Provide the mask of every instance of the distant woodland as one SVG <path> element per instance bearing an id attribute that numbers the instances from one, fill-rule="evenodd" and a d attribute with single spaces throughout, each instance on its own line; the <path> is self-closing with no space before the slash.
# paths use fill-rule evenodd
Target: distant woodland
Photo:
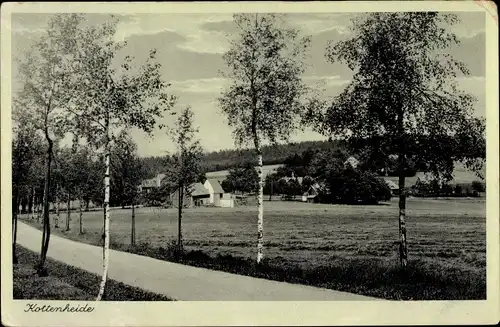
<path id="1" fill-rule="evenodd" d="M 262 149 L 263 153 L 263 165 L 283 164 L 287 158 L 296 154 L 300 154 L 309 149 L 334 149 L 342 147 L 342 141 L 332 140 L 334 141 L 309 141 L 294 143 L 264 146 Z M 208 172 L 213 171 L 226 170 L 247 162 L 253 162 L 255 159 L 255 155 L 252 149 L 229 149 L 218 151 L 205 153 L 202 161 L 204 165 L 204 170 Z M 158 173 L 164 171 L 170 159 L 169 156 L 157 156 L 153 157 L 148 157 L 140 158 L 146 169 L 149 178 L 153 177 Z"/>

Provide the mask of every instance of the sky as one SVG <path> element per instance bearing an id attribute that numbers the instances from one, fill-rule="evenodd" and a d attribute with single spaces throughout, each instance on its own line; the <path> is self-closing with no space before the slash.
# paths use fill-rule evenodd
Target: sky
<path id="1" fill-rule="evenodd" d="M 228 49 L 228 38 L 233 37 L 237 31 L 230 14 L 141 14 L 120 16 L 120 20 L 115 37 L 116 41 L 126 41 L 127 45 L 117 57 L 132 56 L 140 63 L 145 59 L 150 49 L 156 48 L 158 61 L 162 64 L 161 73 L 164 79 L 171 83 L 171 90 L 178 98 L 175 110 L 180 110 L 189 105 L 195 113 L 195 124 L 199 129 L 200 142 L 206 151 L 213 151 L 234 148 L 234 142 L 227 121 L 220 111 L 217 99 L 228 82 L 219 74 L 226 69 L 221 55 Z M 322 14 L 303 13 L 289 15 L 289 23 L 300 30 L 302 34 L 311 36 L 311 43 L 304 80 L 309 86 L 320 85 L 326 97 L 332 97 L 340 93 L 350 81 L 352 73 L 346 65 L 339 63 L 329 63 L 325 58 L 325 49 L 328 42 L 335 42 L 351 37 L 349 29 L 351 19 L 354 14 L 344 13 L 326 13 Z M 472 75 L 458 80 L 459 86 L 477 97 L 476 114 L 483 117 L 485 108 L 485 12 L 459 12 L 460 23 L 451 27 L 459 38 L 460 46 L 450 49 L 450 53 L 468 66 Z M 29 49 L 31 42 L 43 33 L 50 15 L 46 14 L 12 14 L 12 48 L 13 58 L 21 55 Z M 139 156 L 158 156 L 170 153 L 175 150 L 175 146 L 164 131 L 156 130 L 151 138 L 138 130 L 132 129 L 131 134 L 138 145 Z M 292 134 L 292 141 L 321 140 L 325 137 L 309 130 Z M 87 25 L 99 24 L 109 18 L 105 15 L 87 14 Z M 160 122 L 172 127 L 172 116 L 165 115 Z M 16 85 L 16 66 L 13 60 L 13 85 Z"/>

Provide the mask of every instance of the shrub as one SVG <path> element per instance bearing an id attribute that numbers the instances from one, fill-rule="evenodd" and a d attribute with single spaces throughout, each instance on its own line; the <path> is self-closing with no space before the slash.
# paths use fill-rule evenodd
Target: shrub
<path id="1" fill-rule="evenodd" d="M 361 203 L 366 204 L 375 204 L 381 201 L 388 201 L 392 195 L 390 189 L 384 180 L 369 172 L 361 172 L 351 167 L 345 168 L 330 172 L 326 182 L 330 193 L 328 197 L 330 202 L 353 204 Z"/>
<path id="2" fill-rule="evenodd" d="M 414 185 L 412 195 L 419 197 L 468 197 L 478 197 L 480 192 L 476 190 L 481 188 L 483 186 L 480 182 L 472 183 L 455 184 L 454 186 L 447 184 L 440 185 L 437 180 L 434 179 L 430 181 L 425 181 L 417 180 L 416 184 Z M 475 184 L 477 183 L 481 185 Z"/>
<path id="3" fill-rule="evenodd" d="M 485 184 L 481 182 L 477 181 L 473 181 L 471 184 L 472 190 L 478 192 L 485 192 Z"/>

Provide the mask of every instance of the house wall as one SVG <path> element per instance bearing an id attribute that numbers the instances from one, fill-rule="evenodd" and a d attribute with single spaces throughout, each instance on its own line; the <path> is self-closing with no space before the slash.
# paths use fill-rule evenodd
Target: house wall
<path id="1" fill-rule="evenodd" d="M 214 203 L 214 190 L 211 184 L 207 179 L 204 184 L 204 186 L 207 190 L 208 189 L 210 195 L 209 199 L 209 203 Z"/>
<path id="2" fill-rule="evenodd" d="M 212 199 L 213 197 L 213 201 L 212 203 L 216 206 L 220 206 L 220 202 L 221 200 L 222 194 L 218 193 L 213 193 L 215 194 L 211 194 Z"/>

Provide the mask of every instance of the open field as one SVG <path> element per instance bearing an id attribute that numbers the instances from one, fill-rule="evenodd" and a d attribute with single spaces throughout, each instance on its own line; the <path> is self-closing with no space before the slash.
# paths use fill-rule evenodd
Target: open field
<path id="1" fill-rule="evenodd" d="M 177 209 L 143 208 L 137 210 L 137 247 L 129 248 L 131 210 L 115 209 L 111 210 L 111 248 L 190 265 L 268 279 L 310 285 L 375 297 L 398 300 L 461 300 L 484 299 L 486 295 L 485 198 L 433 199 L 409 198 L 407 202 L 409 254 L 408 271 L 399 269 L 396 243 L 398 239 L 397 198 L 383 205 L 365 206 L 314 204 L 297 202 L 265 201 L 265 259 L 262 266 L 255 265 L 256 243 L 256 206 L 248 206 L 233 208 L 193 208 L 184 211 L 183 220 L 184 240 L 188 253 L 179 261 L 171 251 L 171 243 L 177 236 Z M 69 233 L 56 228 L 55 233 L 71 239 L 101 246 L 103 211 L 93 211 L 84 214 L 85 235 L 78 235 L 78 214 L 73 212 Z M 31 224 L 41 228 L 36 221 L 27 220 Z M 64 226 L 64 212 L 59 226 Z"/>
<path id="2" fill-rule="evenodd" d="M 396 261 L 398 236 L 397 207 L 397 198 L 386 204 L 371 206 L 360 206 L 313 204 L 294 202 L 265 202 L 265 255 L 270 258 L 280 258 L 292 263 L 302 265 L 320 265 L 328 262 L 332 256 L 392 258 Z M 407 203 L 409 255 L 413 258 L 425 258 L 484 269 L 485 265 L 485 199 L 427 199 L 409 198 Z M 202 250 L 210 254 L 220 253 L 253 258 L 255 254 L 256 218 L 256 207 L 249 206 L 234 208 L 201 208 L 185 209 L 183 217 L 183 231 L 186 248 Z M 136 225 L 137 243 L 148 243 L 153 247 L 167 246 L 177 235 L 177 209 L 141 208 L 136 211 Z M 103 211 L 83 213 L 85 235 L 78 235 L 78 214 L 73 212 L 69 232 L 63 232 L 65 213 L 61 213 L 59 233 L 69 238 L 93 244 L 100 244 L 102 229 Z M 111 211 L 111 244 L 129 245 L 130 240 L 130 230 L 131 210 L 116 209 Z"/>

